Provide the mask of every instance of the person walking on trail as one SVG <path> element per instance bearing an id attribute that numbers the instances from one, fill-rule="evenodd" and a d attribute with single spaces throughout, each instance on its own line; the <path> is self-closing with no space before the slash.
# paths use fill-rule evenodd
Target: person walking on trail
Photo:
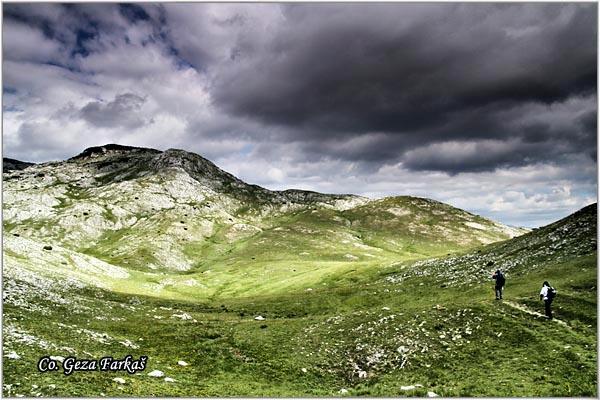
<path id="1" fill-rule="evenodd" d="M 502 298 L 503 292 L 503 288 L 505 284 L 505 277 L 503 273 L 502 273 L 500 269 L 499 269 L 492 275 L 492 279 L 496 280 L 495 285 L 495 290 L 496 300 L 501 300 Z"/>
<path id="2" fill-rule="evenodd" d="M 545 311 L 546 317 L 550 320 L 554 319 L 553 318 L 551 307 L 551 305 L 556 295 L 556 290 L 550 285 L 548 281 L 544 281 L 542 288 L 540 292 L 540 300 L 543 300 L 545 305 Z"/>

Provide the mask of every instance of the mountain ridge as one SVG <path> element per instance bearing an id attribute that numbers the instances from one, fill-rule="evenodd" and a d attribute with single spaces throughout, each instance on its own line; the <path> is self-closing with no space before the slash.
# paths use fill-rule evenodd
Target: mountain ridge
<path id="1" fill-rule="evenodd" d="M 415 259 L 455 252 L 522 234 L 525 230 L 508 227 L 437 201 L 409 196 L 398 196 L 375 200 L 353 195 L 325 194 L 294 189 L 274 191 L 246 183 L 197 154 L 175 149 L 163 151 L 114 144 L 92 147 L 66 161 L 32 165 L 25 170 L 5 172 L 4 223 L 5 234 L 18 235 L 29 240 L 26 245 L 50 246 L 80 253 L 117 267 L 142 273 L 143 280 L 153 279 L 148 275 L 160 271 L 170 274 L 190 273 L 205 286 L 207 296 L 238 289 L 207 274 L 207 269 L 227 272 L 240 288 L 244 282 L 250 285 L 263 274 L 271 271 L 271 279 L 256 285 L 256 291 L 267 286 L 274 290 L 281 281 L 305 279 L 305 286 L 314 285 L 326 277 L 337 276 L 355 268 L 353 263 L 369 269 L 396 260 Z M 258 266 L 254 271 L 240 274 L 249 261 Z"/>

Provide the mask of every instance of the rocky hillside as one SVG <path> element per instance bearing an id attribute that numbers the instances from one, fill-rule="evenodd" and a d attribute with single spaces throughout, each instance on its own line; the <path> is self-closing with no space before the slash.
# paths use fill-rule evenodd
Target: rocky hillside
<path id="1" fill-rule="evenodd" d="M 85 264 L 93 265 L 103 271 L 124 271 L 118 277 L 134 273 L 143 280 L 144 293 L 162 291 L 166 286 L 178 292 L 181 280 L 212 294 L 238 286 L 245 287 L 244 282 L 259 290 L 262 285 L 254 285 L 256 280 L 280 290 L 288 286 L 315 285 L 325 277 L 394 260 L 415 259 L 458 251 L 523 234 L 524 230 L 508 227 L 433 200 L 410 197 L 396 197 L 377 200 L 351 195 L 333 195 L 297 190 L 273 191 L 245 183 L 197 154 L 172 149 L 165 151 L 116 145 L 89 148 L 67 161 L 33 165 L 21 170 L 7 170 L 4 174 L 4 225 L 5 263 L 10 268 L 51 269 L 52 274 L 61 273 L 71 277 Z M 112 275 L 100 271 L 97 280 L 114 286 Z M 173 275 L 166 279 L 157 276 Z"/>
<path id="2" fill-rule="evenodd" d="M 597 246 L 597 203 L 585 207 L 577 212 L 558 221 L 508 241 L 490 245 L 482 249 L 469 252 L 463 255 L 423 260 L 412 264 L 411 269 L 404 273 L 396 275 L 390 275 L 387 279 L 392 282 L 398 282 L 410 277 L 431 277 L 445 286 L 455 286 L 471 283 L 480 283 L 489 279 L 491 272 L 499 268 L 510 278 L 515 278 L 547 267 L 583 257 L 596 255 Z"/>

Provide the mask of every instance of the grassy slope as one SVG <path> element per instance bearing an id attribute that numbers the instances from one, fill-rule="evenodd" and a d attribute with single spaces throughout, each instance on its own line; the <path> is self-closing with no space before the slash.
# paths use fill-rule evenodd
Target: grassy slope
<path id="1" fill-rule="evenodd" d="M 244 203 L 227 192 L 219 194 L 186 175 L 169 169 L 158 174 L 137 176 L 140 164 L 149 163 L 146 159 L 134 162 L 137 169 L 131 169 L 125 157 L 110 162 L 101 158 L 90 166 L 73 162 L 60 166 L 37 166 L 6 184 L 4 235 L 16 235 L 39 242 L 37 248 L 47 244 L 88 255 L 129 271 L 131 277 L 126 280 L 105 279 L 112 289 L 123 293 L 192 300 L 232 296 L 284 293 L 325 285 L 329 281 L 355 282 L 373 270 L 397 262 L 463 251 L 485 241 L 496 241 L 508 237 L 491 222 L 440 203 L 413 197 L 394 197 L 345 210 L 334 209 L 321 201 L 336 201 L 341 197 L 294 191 L 284 194 L 300 199 L 301 203 L 282 202 L 280 194 L 251 186 L 243 193 Z M 57 265 L 46 271 L 49 263 L 20 259 L 21 264 L 42 274 L 61 273 L 66 277 L 79 266 L 67 261 L 68 268 Z M 42 193 L 56 202 L 50 207 L 35 204 L 29 195 Z M 9 241 L 9 251 L 26 258 L 28 249 L 12 249 Z M 487 227 L 487 231 L 469 227 L 468 222 Z M 272 196 L 275 203 L 268 203 L 262 197 Z"/>
<path id="2" fill-rule="evenodd" d="M 17 297 L 4 302 L 4 353 L 15 350 L 21 359 L 4 359 L 4 394 L 113 396 L 176 395 L 201 396 L 255 395 L 266 396 L 340 396 L 340 389 L 348 389 L 348 395 L 423 395 L 428 391 L 450 396 L 596 396 L 597 337 L 596 240 L 596 207 L 592 207 L 558 224 L 503 243 L 487 246 L 468 254 L 424 262 L 398 262 L 364 270 L 345 280 L 333 275 L 311 290 L 259 294 L 252 290 L 240 291 L 233 297 L 226 295 L 183 302 L 151 297 L 128 295 L 88 288 L 66 293 L 58 286 L 49 286 L 46 292 L 39 291 L 39 282 L 27 283 L 26 277 L 10 279 L 11 289 L 4 292 Z M 44 353 L 59 355 L 73 353 L 81 357 L 147 355 L 151 358 L 147 370 L 160 369 L 178 382 L 170 383 L 143 374 L 80 373 L 70 377 L 33 372 L 36 361 Z M 521 304 L 534 311 L 543 312 L 543 306 L 536 298 L 542 280 L 549 280 L 560 292 L 555 304 L 556 317 L 568 325 L 543 320 L 510 306 L 509 302 Z M 485 281 L 481 265 L 492 257 L 509 271 L 505 302 L 494 302 L 491 281 Z M 251 257 L 253 239 L 233 249 Z M 310 247 L 305 235 L 297 234 L 300 248 Z M 453 274 L 458 277 L 448 285 L 447 270 L 469 272 Z M 139 346 L 136 350 L 119 343 L 127 339 Z M 415 390 L 403 391 L 400 386 L 423 384 Z M 120 375 L 128 382 L 121 386 L 111 379 Z M 274 244 L 273 263 L 277 265 L 278 248 Z M 191 366 L 179 367 L 176 361 L 185 360 Z M 485 274 L 497 266 L 484 264 Z M 265 315 L 266 321 L 254 321 L 256 315 Z M 301 222 L 294 220 L 289 223 L 296 228 Z M 105 333 L 108 337 L 97 336 L 92 332 Z M 186 312 L 191 319 L 179 318 Z M 70 304 L 58 304 L 65 298 Z M 364 370 L 368 378 L 359 378 Z"/>

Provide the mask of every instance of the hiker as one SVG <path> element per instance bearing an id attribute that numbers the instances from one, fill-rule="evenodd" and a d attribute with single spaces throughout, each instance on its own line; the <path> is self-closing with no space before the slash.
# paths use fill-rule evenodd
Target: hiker
<path id="1" fill-rule="evenodd" d="M 553 318 L 551 307 L 552 302 L 556 294 L 556 290 L 550 285 L 548 281 L 544 281 L 542 288 L 540 292 L 540 300 L 543 300 L 545 305 L 545 311 L 546 317 L 550 320 L 554 319 Z"/>
<path id="2" fill-rule="evenodd" d="M 495 285 L 495 290 L 496 300 L 501 300 L 502 296 L 503 288 L 505 284 L 505 278 L 503 274 L 500 270 L 501 269 L 497 269 L 495 273 L 492 275 L 492 279 L 496 280 Z"/>

